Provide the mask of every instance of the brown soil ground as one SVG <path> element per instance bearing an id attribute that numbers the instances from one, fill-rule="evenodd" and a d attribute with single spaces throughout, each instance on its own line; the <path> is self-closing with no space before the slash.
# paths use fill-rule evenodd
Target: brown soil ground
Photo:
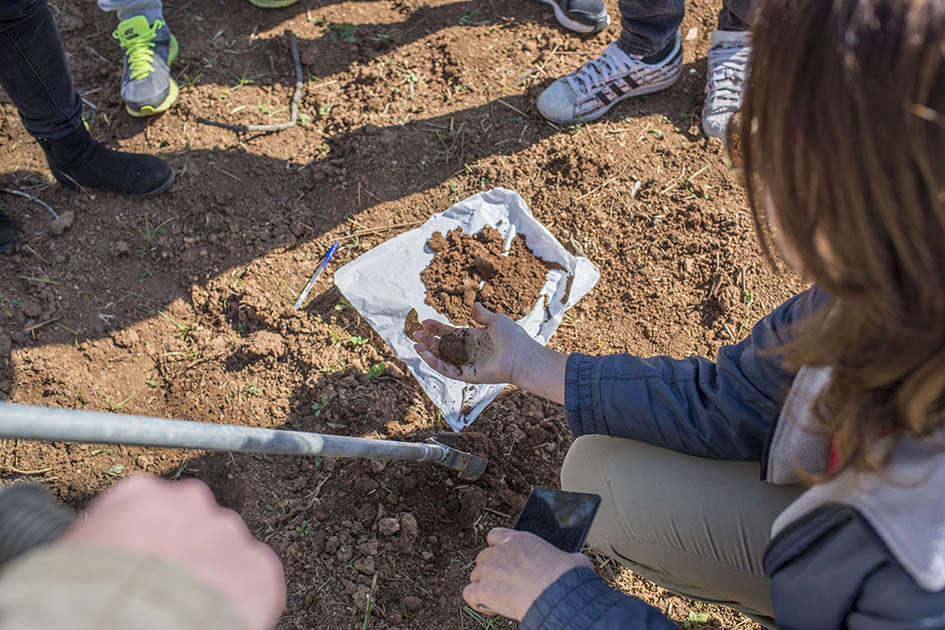
<path id="1" fill-rule="evenodd" d="M 428 242 L 428 246 L 437 253 L 420 277 L 426 287 L 426 301 L 455 325 L 464 326 L 472 323 L 470 310 L 476 300 L 492 311 L 505 314 L 516 320 L 526 316 L 534 307 L 546 280 L 549 264 L 536 257 L 527 246 L 526 239 L 520 234 L 514 237 L 506 254 L 504 240 L 498 230 L 487 226 L 475 235 L 466 234 L 459 228 L 451 229 L 445 237 L 436 231 Z"/>
<path id="2" fill-rule="evenodd" d="M 500 185 L 520 192 L 535 214 L 567 248 L 594 261 L 603 272 L 599 285 L 569 313 L 550 345 L 567 351 L 713 356 L 720 346 L 745 336 L 755 320 L 801 287 L 796 277 L 770 272 L 758 252 L 743 194 L 723 163 L 720 146 L 703 139 L 699 127 L 708 40 L 721 2 L 692 3 L 681 28 L 685 38 L 684 75 L 673 89 L 619 105 L 596 124 L 560 128 L 544 122 L 534 109 L 535 97 L 554 79 L 600 53 L 618 31 L 582 38 L 563 30 L 539 4 L 435 0 L 303 0 L 285 10 L 257 11 L 244 0 L 183 1 L 166 6 L 166 18 L 183 46 L 173 72 L 181 84 L 181 99 L 169 113 L 149 120 L 131 119 L 118 99 L 121 62 L 111 33 L 115 22 L 91 3 L 55 2 L 77 88 L 94 107 L 87 108 L 92 134 L 113 147 L 159 154 L 178 171 L 170 191 L 143 203 L 95 191 L 72 193 L 53 183 L 39 147 L 24 131 L 12 106 L 0 102 L 0 187 L 26 190 L 75 217 L 57 236 L 44 209 L 26 200 L 0 194 L 0 202 L 21 228 L 22 240 L 13 253 L 0 258 L 0 395 L 11 401 L 392 439 L 421 440 L 445 429 L 435 410 L 385 345 L 332 287 L 330 270 L 472 193 Z M 0 451 L 2 475 L 46 481 L 60 498 L 77 508 L 121 477 L 143 470 L 173 478 L 195 476 L 209 483 L 222 503 L 239 510 L 257 536 L 273 545 L 287 566 L 289 606 L 279 628 L 362 628 L 366 593 L 375 592 L 369 628 L 480 628 L 463 610 L 460 592 L 488 527 L 509 524 L 532 486 L 553 487 L 570 441 L 563 408 L 510 387 L 464 434 L 466 446 L 491 459 L 484 479 L 468 484 L 437 467 L 402 463 L 192 453 L 141 448 L 6 441 Z M 284 31 L 298 35 L 307 76 L 300 126 L 277 134 L 244 137 L 196 123 L 198 115 L 234 123 L 268 123 L 286 119 L 295 76 Z M 708 612 L 711 626 L 752 627 L 728 609 L 689 602 L 620 570 L 611 561 L 602 572 L 682 623 L 690 611 Z M 343 244 L 304 312 L 291 305 L 332 241 Z"/>

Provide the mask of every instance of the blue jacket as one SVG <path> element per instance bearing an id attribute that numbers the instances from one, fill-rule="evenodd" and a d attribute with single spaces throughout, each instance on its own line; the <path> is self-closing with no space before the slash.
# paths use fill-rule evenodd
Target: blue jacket
<path id="1" fill-rule="evenodd" d="M 715 363 L 698 357 L 676 360 L 665 357 L 640 358 L 625 354 L 596 358 L 574 353 L 568 360 L 565 395 L 569 423 L 574 436 L 597 434 L 634 439 L 699 457 L 761 462 L 761 478 L 765 479 L 767 449 L 794 374 L 784 369 L 777 355 L 765 350 L 781 346 L 790 336 L 792 326 L 825 304 L 827 296 L 815 288 L 792 298 L 758 323 L 742 343 L 721 348 Z M 767 546 L 764 569 L 772 581 L 771 597 L 776 621 L 781 630 L 821 630 L 847 628 L 859 630 L 945 629 L 945 591 L 929 592 L 920 588 L 856 509 L 832 503 L 789 525 Z M 573 629 L 675 630 L 677 626 L 648 604 L 608 588 L 595 572 L 582 567 L 564 574 L 533 603 L 520 627 L 526 630 Z"/>

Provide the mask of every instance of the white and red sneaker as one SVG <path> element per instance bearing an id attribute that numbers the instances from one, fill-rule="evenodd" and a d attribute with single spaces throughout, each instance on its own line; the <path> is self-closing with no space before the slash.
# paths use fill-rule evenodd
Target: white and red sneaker
<path id="1" fill-rule="evenodd" d="M 578 70 L 557 80 L 542 92 L 537 101 L 538 110 L 545 118 L 559 124 L 567 125 L 595 120 L 603 116 L 613 106 L 626 98 L 652 93 L 668 88 L 676 82 L 681 74 L 682 64 L 681 38 L 677 32 L 674 46 L 662 60 L 648 63 L 626 53 L 613 41 L 601 56 L 588 62 Z"/>

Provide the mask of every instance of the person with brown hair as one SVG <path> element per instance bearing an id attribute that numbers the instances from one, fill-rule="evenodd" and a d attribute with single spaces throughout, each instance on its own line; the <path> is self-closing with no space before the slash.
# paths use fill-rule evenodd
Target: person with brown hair
<path id="1" fill-rule="evenodd" d="M 436 342 L 450 327 L 427 320 L 415 346 L 425 362 L 448 376 L 470 382 L 509 382 L 564 405 L 575 437 L 560 474 L 563 489 L 597 493 L 604 499 L 589 536 L 590 548 L 685 596 L 731 606 L 770 628 L 888 630 L 945 627 L 945 285 L 945 2 L 922 0 L 764 0 L 753 22 L 752 68 L 742 113 L 748 133 L 737 143 L 758 233 L 773 263 L 769 233 L 785 259 L 816 284 L 762 319 L 743 342 L 722 348 L 716 359 L 563 354 L 540 346 L 507 317 L 476 307 L 475 316 L 484 327 L 471 329 L 472 365 L 458 369 L 439 360 Z M 584 555 L 563 553 L 532 534 L 497 528 L 490 532 L 463 595 L 476 610 L 522 620 L 521 628 L 676 628 L 658 610 L 607 587 Z"/>

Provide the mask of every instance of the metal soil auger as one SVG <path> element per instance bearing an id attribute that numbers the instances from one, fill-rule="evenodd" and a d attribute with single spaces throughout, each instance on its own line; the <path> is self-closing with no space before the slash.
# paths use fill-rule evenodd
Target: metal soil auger
<path id="1" fill-rule="evenodd" d="M 266 454 L 326 456 L 431 462 L 456 470 L 463 479 L 474 480 L 482 476 L 487 464 L 487 459 L 455 449 L 432 438 L 426 443 L 399 442 L 295 431 L 280 430 L 89 411 L 0 403 L 0 437 L 47 441 L 66 441 Z"/>

